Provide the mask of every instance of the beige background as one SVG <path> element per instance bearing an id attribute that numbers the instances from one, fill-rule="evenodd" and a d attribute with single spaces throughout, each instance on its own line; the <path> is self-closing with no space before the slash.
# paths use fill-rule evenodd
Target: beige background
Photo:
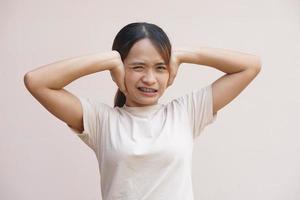
<path id="1" fill-rule="evenodd" d="M 25 89 L 22 76 L 29 70 L 58 60 L 101 51 L 109 51 L 114 37 L 121 27 L 135 21 L 147 21 L 161 26 L 169 36 L 174 46 L 186 46 L 197 47 L 206 46 L 230 49 L 260 55 L 263 62 L 262 71 L 258 76 L 234 101 L 219 112 L 217 120 L 213 125 L 208 126 L 194 144 L 193 177 L 195 200 L 300 200 L 300 135 L 299 122 L 300 100 L 299 88 L 300 62 L 299 58 L 300 46 L 300 2 L 296 0 L 214 1 L 210 0 L 178 1 L 142 1 L 50 0 L 46 1 L 34 0 L 0 0 L 0 67 L 0 87 L 1 91 L 0 112 L 0 199 L 7 200 L 61 199 L 84 200 L 101 199 L 99 176 L 96 158 L 92 151 L 60 121 L 46 111 Z M 213 68 L 197 65 L 183 64 L 174 83 L 161 99 L 161 104 L 210 83 L 223 74 Z M 117 86 L 111 79 L 108 71 L 84 77 L 65 87 L 78 96 L 94 97 L 111 106 Z"/>

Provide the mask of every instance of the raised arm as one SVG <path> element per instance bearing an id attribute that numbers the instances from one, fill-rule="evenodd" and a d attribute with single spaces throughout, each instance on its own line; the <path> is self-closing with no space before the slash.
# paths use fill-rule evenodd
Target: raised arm
<path id="1" fill-rule="evenodd" d="M 179 63 L 190 63 L 208 66 L 213 67 L 225 73 L 227 73 L 212 83 L 213 97 L 213 112 L 214 114 L 230 102 L 242 92 L 246 87 L 257 75 L 261 69 L 261 61 L 258 56 L 239 52 L 230 50 L 221 49 L 206 47 L 196 49 L 180 49 L 176 50 L 176 53 Z"/>
<path id="2" fill-rule="evenodd" d="M 29 91 L 48 111 L 71 127 L 81 132 L 83 131 L 83 111 L 79 99 L 71 93 L 64 89 L 64 87 L 73 81 L 83 76 L 94 73 L 106 70 L 109 70 L 114 73 L 121 73 L 117 66 L 121 66 L 122 62 L 119 53 L 116 51 L 109 51 L 111 52 L 100 53 L 67 59 L 43 66 L 26 73 L 24 77 L 24 82 L 26 87 Z M 121 80 L 117 80 L 118 83 L 123 90 L 125 88 Z"/>

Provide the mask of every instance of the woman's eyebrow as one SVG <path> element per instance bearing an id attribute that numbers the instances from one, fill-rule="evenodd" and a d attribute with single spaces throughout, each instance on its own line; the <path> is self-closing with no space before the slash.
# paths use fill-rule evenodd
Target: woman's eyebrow
<path id="1" fill-rule="evenodd" d="M 130 65 L 145 65 L 145 63 L 141 62 L 132 62 L 134 63 L 130 63 Z"/>
<path id="2" fill-rule="evenodd" d="M 159 62 L 157 63 L 155 64 L 157 65 L 166 65 L 165 62 Z"/>
<path id="3" fill-rule="evenodd" d="M 132 62 L 134 63 L 130 63 L 130 65 L 147 65 L 143 62 Z M 154 65 L 165 65 L 165 63 L 163 62 L 159 62 Z"/>

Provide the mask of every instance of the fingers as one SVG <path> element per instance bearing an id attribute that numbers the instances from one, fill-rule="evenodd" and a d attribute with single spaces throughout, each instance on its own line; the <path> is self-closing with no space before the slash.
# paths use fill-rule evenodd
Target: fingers
<path id="1" fill-rule="evenodd" d="M 170 76 L 167 83 L 167 87 L 169 87 L 172 83 L 171 77 Z"/>
<path id="2" fill-rule="evenodd" d="M 124 66 L 122 66 L 122 70 L 123 68 L 121 75 L 121 82 L 120 86 L 121 84 L 121 89 L 120 90 L 125 94 L 123 95 L 127 96 L 127 89 L 125 83 L 125 75 Z"/>
<path id="3" fill-rule="evenodd" d="M 125 84 L 125 74 L 124 67 L 121 63 L 121 65 L 117 66 L 114 68 L 110 70 L 111 77 L 113 81 L 114 81 L 121 92 L 124 93 L 125 97 L 127 94 L 127 90 Z"/>
<path id="4" fill-rule="evenodd" d="M 168 87 L 173 84 L 174 79 L 173 78 L 169 78 L 167 86 Z"/>
<path id="5" fill-rule="evenodd" d="M 119 81 L 118 84 L 117 84 L 122 93 L 123 93 L 126 97 L 128 93 L 127 90 L 125 83 L 125 75 L 124 71 L 122 71 L 119 77 Z"/>
<path id="6" fill-rule="evenodd" d="M 169 69 L 169 78 L 167 86 L 168 86 L 172 85 L 177 73 L 178 67 L 179 66 L 178 61 L 175 54 L 173 53 L 175 52 L 172 52 L 170 60 Z"/>
<path id="7" fill-rule="evenodd" d="M 123 81 L 119 80 L 115 81 L 115 82 L 119 90 L 123 93 L 124 93 L 125 97 L 127 94 L 127 90 L 125 86 Z"/>
<path id="8" fill-rule="evenodd" d="M 125 87 L 124 81 L 122 85 L 120 88 L 119 88 L 124 95 L 127 96 L 128 93 L 127 92 L 126 85 Z"/>
<path id="9" fill-rule="evenodd" d="M 168 86 L 172 85 L 175 78 L 177 69 L 176 70 L 177 66 L 173 64 L 170 66 L 169 77 L 167 85 Z"/>
<path id="10" fill-rule="evenodd" d="M 119 89 L 123 94 L 124 92 L 125 97 L 127 94 L 127 90 L 125 84 L 124 77 L 122 76 L 118 76 L 117 78 L 118 80 L 114 82 L 117 84 L 117 85 Z"/>

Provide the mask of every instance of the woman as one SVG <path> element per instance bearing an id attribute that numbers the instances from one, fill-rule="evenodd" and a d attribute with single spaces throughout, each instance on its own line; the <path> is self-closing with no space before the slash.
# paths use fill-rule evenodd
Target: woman
<path id="1" fill-rule="evenodd" d="M 163 199 L 182 200 L 193 200 L 191 170 L 193 141 L 198 136 L 205 126 L 211 123 L 215 120 L 218 111 L 235 98 L 259 73 L 261 66 L 259 57 L 252 55 L 221 49 L 208 48 L 172 50 L 170 42 L 164 31 L 156 25 L 148 23 L 131 23 L 121 29 L 114 40 L 112 51 L 73 58 L 50 64 L 29 72 L 24 77 L 25 85 L 32 95 L 50 112 L 63 121 L 88 145 L 93 149 L 96 154 L 100 166 L 102 196 L 103 200 L 129 199 L 134 200 L 146 199 L 153 200 Z M 173 84 L 179 66 L 183 63 L 190 63 L 214 67 L 226 74 L 207 86 L 193 91 L 171 101 L 165 105 L 157 103 L 166 88 Z M 63 88 L 73 81 L 83 76 L 109 69 L 112 78 L 119 88 L 115 97 L 115 107 L 86 98 L 77 97 Z"/>

